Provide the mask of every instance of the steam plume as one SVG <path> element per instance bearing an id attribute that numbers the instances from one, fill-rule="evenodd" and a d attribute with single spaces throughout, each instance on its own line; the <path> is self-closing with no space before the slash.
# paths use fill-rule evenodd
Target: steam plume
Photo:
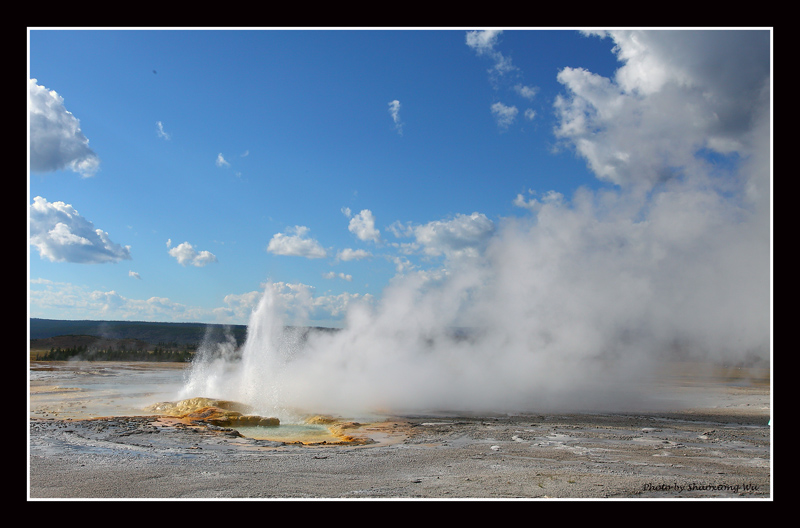
<path id="1" fill-rule="evenodd" d="M 252 314 L 241 361 L 198 362 L 187 391 L 210 391 L 216 394 L 192 394 L 243 400 L 272 413 L 303 409 L 313 412 L 514 411 L 545 409 L 620 409 L 642 404 L 659 362 L 677 355 L 707 361 L 733 363 L 770 357 L 770 191 L 769 40 L 760 32 L 711 32 L 608 33 L 623 64 L 612 81 L 583 70 L 565 68 L 558 76 L 568 92 L 557 101 L 557 136 L 587 162 L 598 178 L 614 185 L 599 190 L 579 189 L 568 199 L 550 192 L 544 201 L 517 199 L 532 214 L 500 221 L 480 253 L 451 254 L 440 272 L 397 276 L 376 305 L 360 304 L 350 309 L 342 331 L 301 335 L 284 331 L 279 298 L 269 285 L 259 306 Z M 729 69 L 710 77 L 710 66 Z"/>

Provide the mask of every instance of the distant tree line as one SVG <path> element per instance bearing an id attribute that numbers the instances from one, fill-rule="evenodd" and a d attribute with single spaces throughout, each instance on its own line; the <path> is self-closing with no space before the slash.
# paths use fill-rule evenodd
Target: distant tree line
<path id="1" fill-rule="evenodd" d="M 29 318 L 30 339 L 41 339 L 65 335 L 85 335 L 102 336 L 108 339 L 139 339 L 152 344 L 163 342 L 171 342 L 182 346 L 186 344 L 199 344 L 209 332 L 214 333 L 231 332 L 239 345 L 246 339 L 247 325 L 228 325 L 197 323 L 126 321 L 78 321 Z"/>
<path id="2" fill-rule="evenodd" d="M 41 361 L 59 361 L 74 360 L 97 361 L 145 361 L 168 362 L 190 362 L 194 354 L 196 346 L 192 345 L 185 345 L 181 348 L 156 346 L 153 350 L 140 349 L 110 348 L 97 349 L 84 345 L 65 348 L 58 347 L 52 348 L 37 359 Z"/>

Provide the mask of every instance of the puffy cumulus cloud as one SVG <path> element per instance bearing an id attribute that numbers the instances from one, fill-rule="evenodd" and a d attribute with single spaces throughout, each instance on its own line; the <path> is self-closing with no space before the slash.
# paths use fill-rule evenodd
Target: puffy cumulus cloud
<path id="1" fill-rule="evenodd" d="M 326 250 L 321 246 L 319 242 L 306 236 L 310 229 L 305 226 L 296 226 L 288 230 L 288 234 L 282 233 L 275 234 L 270 241 L 267 248 L 268 252 L 279 255 L 304 257 L 309 259 L 322 258 L 327 256 Z"/>
<path id="2" fill-rule="evenodd" d="M 502 32 L 501 30 L 482 30 L 480 31 L 469 31 L 466 35 L 466 44 L 470 47 L 479 55 L 489 55 L 495 52 L 494 47 L 497 43 L 498 37 Z"/>
<path id="3" fill-rule="evenodd" d="M 131 259 L 130 246 L 122 246 L 113 242 L 105 231 L 94 227 L 93 223 L 81 216 L 73 206 L 62 202 L 50 202 L 38 195 L 29 209 L 30 235 L 30 244 L 36 247 L 41 257 L 54 262 L 97 263 L 114 262 Z"/>
<path id="4" fill-rule="evenodd" d="M 272 284 L 276 295 L 274 299 L 275 303 L 275 309 L 280 311 L 282 319 L 292 324 L 299 324 L 314 317 L 314 297 L 315 287 L 301 283 L 276 282 Z"/>
<path id="5" fill-rule="evenodd" d="M 709 99 L 710 104 L 739 106 L 743 104 L 745 111 L 750 111 L 753 103 L 759 98 L 765 78 L 769 76 L 770 63 L 769 59 L 770 35 L 769 30 L 675 30 L 653 31 L 618 30 L 614 31 L 589 33 L 610 38 L 615 42 L 614 52 L 623 64 L 615 73 L 615 81 L 626 93 L 639 92 L 645 95 L 651 95 L 661 90 L 668 84 L 677 84 L 687 88 L 701 89 Z"/>
<path id="6" fill-rule="evenodd" d="M 630 31 L 596 32 L 601 37 L 613 39 L 620 65 L 613 79 L 579 68 L 566 67 L 556 76 L 569 92 L 557 98 L 555 106 L 559 121 L 555 131 L 557 136 L 573 147 L 600 179 L 624 186 L 637 185 L 648 188 L 678 175 L 707 173 L 705 151 L 747 157 L 752 126 L 768 108 L 770 80 L 770 36 L 768 31 L 749 30 L 735 31 L 722 30 Z"/>
<path id="7" fill-rule="evenodd" d="M 451 258 L 465 256 L 478 256 L 495 230 L 495 224 L 483 214 L 475 212 L 470 215 L 459 214 L 448 220 L 433 221 L 426 224 L 415 226 L 411 228 L 414 237 L 426 255 L 435 256 L 445 255 Z"/>
<path id="8" fill-rule="evenodd" d="M 114 290 L 105 292 L 101 291 L 95 291 L 91 292 L 90 297 L 93 302 L 99 303 L 101 313 L 114 313 L 118 312 L 120 308 L 124 306 L 126 300 Z"/>
<path id="9" fill-rule="evenodd" d="M 197 267 L 203 267 L 212 263 L 217 262 L 217 257 L 210 252 L 205 250 L 201 251 L 197 251 L 189 242 L 184 242 L 168 250 L 169 255 L 175 258 L 179 264 L 185 266 L 189 265 Z M 171 244 L 171 240 L 168 240 L 167 244 L 168 248 Z"/>
<path id="10" fill-rule="evenodd" d="M 278 320 L 289 321 L 295 324 L 304 324 L 309 320 L 334 320 L 343 316 L 354 303 L 372 301 L 372 296 L 345 292 L 340 294 L 329 294 L 317 295 L 315 287 L 301 283 L 272 282 L 265 286 L 275 295 L 271 299 L 273 303 L 272 309 L 279 314 Z M 263 292 L 260 292 L 260 301 L 263 301 Z M 258 310 L 258 305 L 253 309 Z"/>
<path id="11" fill-rule="evenodd" d="M 218 320 L 237 321 L 247 321 L 262 295 L 262 291 L 253 291 L 242 294 L 229 294 L 224 297 L 223 301 L 226 306 L 216 308 L 214 312 Z"/>
<path id="12" fill-rule="evenodd" d="M 373 214 L 369 209 L 365 209 L 351 218 L 348 228 L 350 232 L 354 233 L 361 241 L 371 241 L 376 243 L 380 243 L 380 231 L 375 226 L 375 219 Z"/>
<path id="13" fill-rule="evenodd" d="M 81 130 L 79 120 L 65 108 L 63 98 L 56 92 L 37 84 L 37 79 L 29 79 L 28 104 L 30 127 L 30 169 L 36 172 L 48 172 L 67 169 L 80 174 L 84 177 L 91 177 L 99 170 L 100 160 L 96 153 L 89 147 L 89 141 Z"/>

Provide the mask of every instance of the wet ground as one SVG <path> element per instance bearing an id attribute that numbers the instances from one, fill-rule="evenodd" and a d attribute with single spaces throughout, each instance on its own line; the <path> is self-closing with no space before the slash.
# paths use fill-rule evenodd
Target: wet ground
<path id="1" fill-rule="evenodd" d="M 94 373 L 76 373 L 74 367 L 31 371 L 31 408 L 29 426 L 29 498 L 407 498 L 535 498 L 711 498 L 768 499 L 772 496 L 770 402 L 769 387 L 760 376 L 724 375 L 712 380 L 681 377 L 676 389 L 694 395 L 703 387 L 703 406 L 648 413 L 506 414 L 461 415 L 437 414 L 386 417 L 369 423 L 350 424 L 348 433 L 365 441 L 348 444 L 317 443 L 310 445 L 248 437 L 231 428 L 185 422 L 172 417 L 138 415 L 130 410 L 134 401 L 159 401 L 168 395 L 180 369 L 137 365 L 84 365 Z M 113 407 L 120 412 L 108 418 L 94 413 Z M 138 376 L 151 381 L 149 387 L 131 381 Z M 92 403 L 102 393 L 100 410 Z M 121 376 L 132 383 L 114 383 Z"/>
<path id="2" fill-rule="evenodd" d="M 184 382 L 184 376 L 189 365 L 185 363 L 114 362 L 55 361 L 51 362 L 31 362 L 29 370 L 30 395 L 29 402 L 29 415 L 33 418 L 87 418 L 103 416 L 121 416 L 140 415 L 145 407 L 156 402 L 173 398 Z"/>

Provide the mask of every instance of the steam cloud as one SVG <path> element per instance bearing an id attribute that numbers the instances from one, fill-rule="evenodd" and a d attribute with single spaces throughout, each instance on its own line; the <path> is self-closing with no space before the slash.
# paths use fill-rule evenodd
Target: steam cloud
<path id="1" fill-rule="evenodd" d="M 771 261 L 770 216 L 771 153 L 769 33 L 758 31 L 623 32 L 599 34 L 614 41 L 621 66 L 613 80 L 579 69 L 564 68 L 558 75 L 567 92 L 556 101 L 557 137 L 586 161 L 599 179 L 615 184 L 605 190 L 578 189 L 571 198 L 547 192 L 517 197 L 516 204 L 531 211 L 529 217 L 500 220 L 479 252 L 453 252 L 441 271 L 397 276 L 377 303 L 352 306 L 342 331 L 301 335 L 283 330 L 281 299 L 269 285 L 258 307 L 252 314 L 240 360 L 230 361 L 233 352 L 201 354 L 184 389 L 184 396 L 204 395 L 246 401 L 265 412 L 286 416 L 294 410 L 341 413 L 376 411 L 505 411 L 547 409 L 618 409 L 638 403 L 657 362 L 673 353 L 722 363 L 770 358 Z"/>

